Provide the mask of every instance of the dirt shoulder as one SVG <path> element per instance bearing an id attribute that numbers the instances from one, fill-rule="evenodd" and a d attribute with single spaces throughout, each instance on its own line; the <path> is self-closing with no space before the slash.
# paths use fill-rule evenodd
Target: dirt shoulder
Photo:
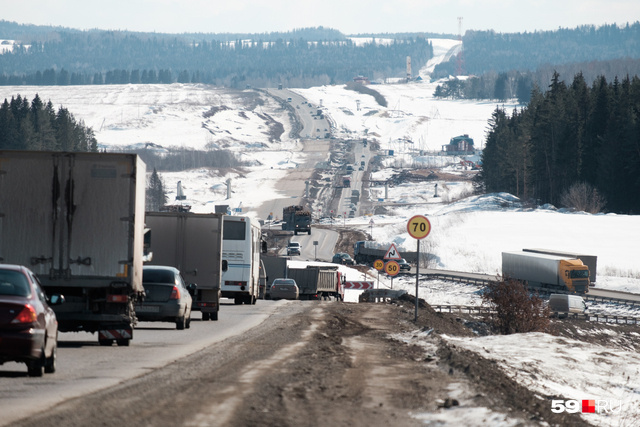
<path id="1" fill-rule="evenodd" d="M 409 304 L 324 304 L 316 322 L 317 328 L 312 337 L 296 355 L 278 369 L 266 373 L 255 389 L 256 400 L 264 403 L 254 410 L 236 413 L 241 425 L 271 426 L 276 425 L 354 425 L 358 426 L 419 425 L 430 422 L 444 422 L 450 425 L 480 425 L 484 422 L 509 419 L 516 425 L 539 425 L 546 422 L 552 425 L 573 426 L 584 425 L 584 421 L 576 416 L 560 415 L 551 413 L 549 402 L 542 400 L 504 375 L 495 364 L 470 352 L 449 346 L 439 338 L 440 334 L 471 336 L 472 332 L 453 316 L 436 313 L 428 307 L 420 308 L 418 323 L 414 323 L 414 307 Z M 404 334 L 426 333 L 431 332 L 431 345 L 426 347 L 405 344 L 401 339 Z"/>
<path id="2" fill-rule="evenodd" d="M 248 333 L 231 338 L 148 374 L 96 393 L 66 402 L 47 412 L 15 424 L 20 426 L 43 425 L 82 426 L 92 424 L 107 426 L 136 425 L 235 426 L 407 426 L 441 422 L 445 425 L 487 425 L 507 419 L 515 425 L 584 425 L 584 421 L 576 416 L 552 414 L 548 403 L 506 377 L 495 364 L 470 352 L 450 346 L 440 339 L 441 334 L 468 336 L 473 335 L 461 320 L 451 315 L 436 313 L 428 306 L 420 308 L 418 322 L 414 324 L 414 307 L 411 303 L 390 304 L 296 301 L 284 304 L 266 321 Z M 407 334 L 423 334 L 429 336 L 424 346 L 411 345 L 402 340 Z"/>

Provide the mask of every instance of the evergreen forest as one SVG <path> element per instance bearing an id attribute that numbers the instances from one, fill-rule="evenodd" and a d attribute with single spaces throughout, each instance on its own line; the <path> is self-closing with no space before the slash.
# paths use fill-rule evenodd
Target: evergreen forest
<path id="1" fill-rule="evenodd" d="M 616 77 L 640 75 L 640 21 L 623 26 L 605 25 L 600 27 L 584 26 L 573 29 L 563 29 L 530 33 L 516 33 L 504 34 L 491 31 L 468 31 L 462 39 L 464 49 L 449 61 L 436 65 L 432 78 L 445 78 L 451 76 L 469 76 L 463 79 L 451 78 L 438 87 L 435 96 L 458 99 L 490 99 L 503 100 L 516 98 L 523 104 L 529 102 L 532 88 L 545 88 L 556 71 L 564 79 L 569 79 L 580 72 L 588 83 L 604 75 L 611 82 Z"/>
<path id="2" fill-rule="evenodd" d="M 556 72 L 552 77 L 548 90 L 543 93 L 535 88 L 528 106 L 509 113 L 498 107 L 490 120 L 486 143 L 482 156 L 482 170 L 479 177 L 482 190 L 489 192 L 507 192 L 539 204 L 562 205 L 563 195 L 579 184 L 585 184 L 596 191 L 590 194 L 604 199 L 604 209 L 611 212 L 640 214 L 640 78 L 636 77 L 609 82 L 602 76 L 589 85 L 582 74 L 577 74 L 570 84 L 566 84 Z"/>
<path id="3" fill-rule="evenodd" d="M 335 30 L 312 29 L 274 35 L 255 34 L 249 38 L 242 34 L 232 41 L 227 33 L 216 40 L 214 35 L 176 35 L 172 36 L 110 31 L 90 31 L 82 32 L 59 29 L 51 33 L 29 36 L 26 28 L 22 40 L 0 56 L 0 85 L 60 85 L 168 83 L 202 83 L 243 89 L 247 87 L 274 87 L 281 83 L 291 88 L 348 82 L 360 74 L 373 80 L 406 75 L 406 59 L 409 55 L 416 64 L 425 64 L 433 55 L 431 43 L 423 36 L 406 36 L 385 44 L 372 42 L 358 45 Z M 0 21 L 0 38 L 5 37 L 16 24 Z"/>
<path id="4" fill-rule="evenodd" d="M 28 99 L 18 95 L 9 101 L 5 99 L 0 106 L 0 149 L 52 151 L 97 151 L 97 141 L 92 128 L 86 126 L 82 120 L 78 121 L 68 109 L 61 107 L 56 111 L 51 102 L 44 103 L 37 94 L 30 103 Z"/>

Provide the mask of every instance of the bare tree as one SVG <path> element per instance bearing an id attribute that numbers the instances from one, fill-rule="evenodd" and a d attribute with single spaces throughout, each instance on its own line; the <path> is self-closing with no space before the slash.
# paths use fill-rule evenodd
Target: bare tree
<path id="1" fill-rule="evenodd" d="M 497 332 L 501 334 L 507 334 L 531 332 L 545 332 L 549 325 L 549 309 L 537 295 L 530 293 L 525 285 L 520 281 L 507 278 L 487 285 L 482 298 L 484 303 L 494 310 L 490 315 L 489 321 Z"/>
<path id="2" fill-rule="evenodd" d="M 604 197 L 600 195 L 596 189 L 590 185 L 584 182 L 580 182 L 572 185 L 561 195 L 560 202 L 562 206 L 590 213 L 600 213 L 606 204 Z"/>

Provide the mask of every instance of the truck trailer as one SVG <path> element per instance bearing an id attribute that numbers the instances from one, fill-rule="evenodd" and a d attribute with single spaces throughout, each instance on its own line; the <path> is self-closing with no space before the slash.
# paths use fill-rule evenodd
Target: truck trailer
<path id="1" fill-rule="evenodd" d="M 135 154 L 68 152 L 0 151 L 0 262 L 26 265 L 37 275 L 47 294 L 63 294 L 66 303 L 53 307 L 62 332 L 81 331 L 98 333 L 99 344 L 129 346 L 136 320 L 134 308 L 137 301 L 143 296 L 142 273 L 144 250 L 144 215 L 146 176 L 146 166 Z"/>
<path id="2" fill-rule="evenodd" d="M 568 292 L 583 294 L 589 291 L 589 269 L 580 259 L 521 251 L 521 252 L 502 252 L 502 270 L 503 278 L 509 278 L 524 281 L 531 285 L 553 288 Z"/>
<path id="3" fill-rule="evenodd" d="M 580 252 L 558 251 L 559 250 L 545 249 L 535 248 L 533 249 L 523 249 L 523 251 L 528 252 L 539 253 L 558 256 L 572 258 L 576 258 L 582 261 L 582 263 L 588 267 L 589 271 L 589 280 L 591 284 L 596 284 L 597 264 L 597 255 L 587 255 Z"/>
<path id="4" fill-rule="evenodd" d="M 295 280 L 299 290 L 299 296 L 300 300 L 319 299 L 332 296 L 339 300 L 343 300 L 344 294 L 344 279 L 342 275 L 338 270 L 338 267 L 324 266 L 308 266 L 305 268 L 287 268 L 287 277 Z"/>
<path id="5" fill-rule="evenodd" d="M 197 287 L 192 309 L 201 311 L 203 320 L 218 320 L 219 315 L 221 290 L 223 235 L 223 213 L 199 214 L 187 212 L 146 212 L 146 225 L 150 230 L 149 246 L 153 258 L 146 264 L 153 265 L 169 265 L 179 269 L 187 283 L 195 283 Z"/>
<path id="6" fill-rule="evenodd" d="M 298 205 L 294 205 L 283 208 L 282 229 L 286 231 L 293 231 L 295 236 L 299 233 L 305 233 L 311 234 L 311 212 L 302 206 Z"/>

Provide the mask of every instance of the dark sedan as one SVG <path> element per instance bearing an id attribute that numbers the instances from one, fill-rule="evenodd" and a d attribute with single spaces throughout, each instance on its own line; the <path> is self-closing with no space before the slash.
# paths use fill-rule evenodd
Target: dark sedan
<path id="1" fill-rule="evenodd" d="M 411 270 L 411 266 L 404 258 L 396 261 L 398 262 L 400 269 L 400 271 L 407 270 L 405 271 L 409 271 Z"/>
<path id="2" fill-rule="evenodd" d="M 56 370 L 58 323 L 54 312 L 49 306 L 62 303 L 65 299 L 60 295 L 54 295 L 48 300 L 33 272 L 25 267 L 16 265 L 0 264 L 0 364 L 7 362 L 26 363 L 29 376 L 42 376 L 43 372 L 52 373 Z"/>
<path id="3" fill-rule="evenodd" d="M 337 253 L 333 256 L 332 261 L 332 263 L 347 265 L 355 265 L 355 262 L 348 253 Z"/>
<path id="4" fill-rule="evenodd" d="M 192 298 L 191 294 L 195 292 L 195 284 L 191 284 L 188 289 L 179 270 L 170 266 L 143 266 L 143 286 L 145 290 L 144 302 L 136 306 L 135 310 L 138 320 L 145 321 L 175 322 L 177 329 L 182 330 L 190 327 L 192 304 Z"/>

